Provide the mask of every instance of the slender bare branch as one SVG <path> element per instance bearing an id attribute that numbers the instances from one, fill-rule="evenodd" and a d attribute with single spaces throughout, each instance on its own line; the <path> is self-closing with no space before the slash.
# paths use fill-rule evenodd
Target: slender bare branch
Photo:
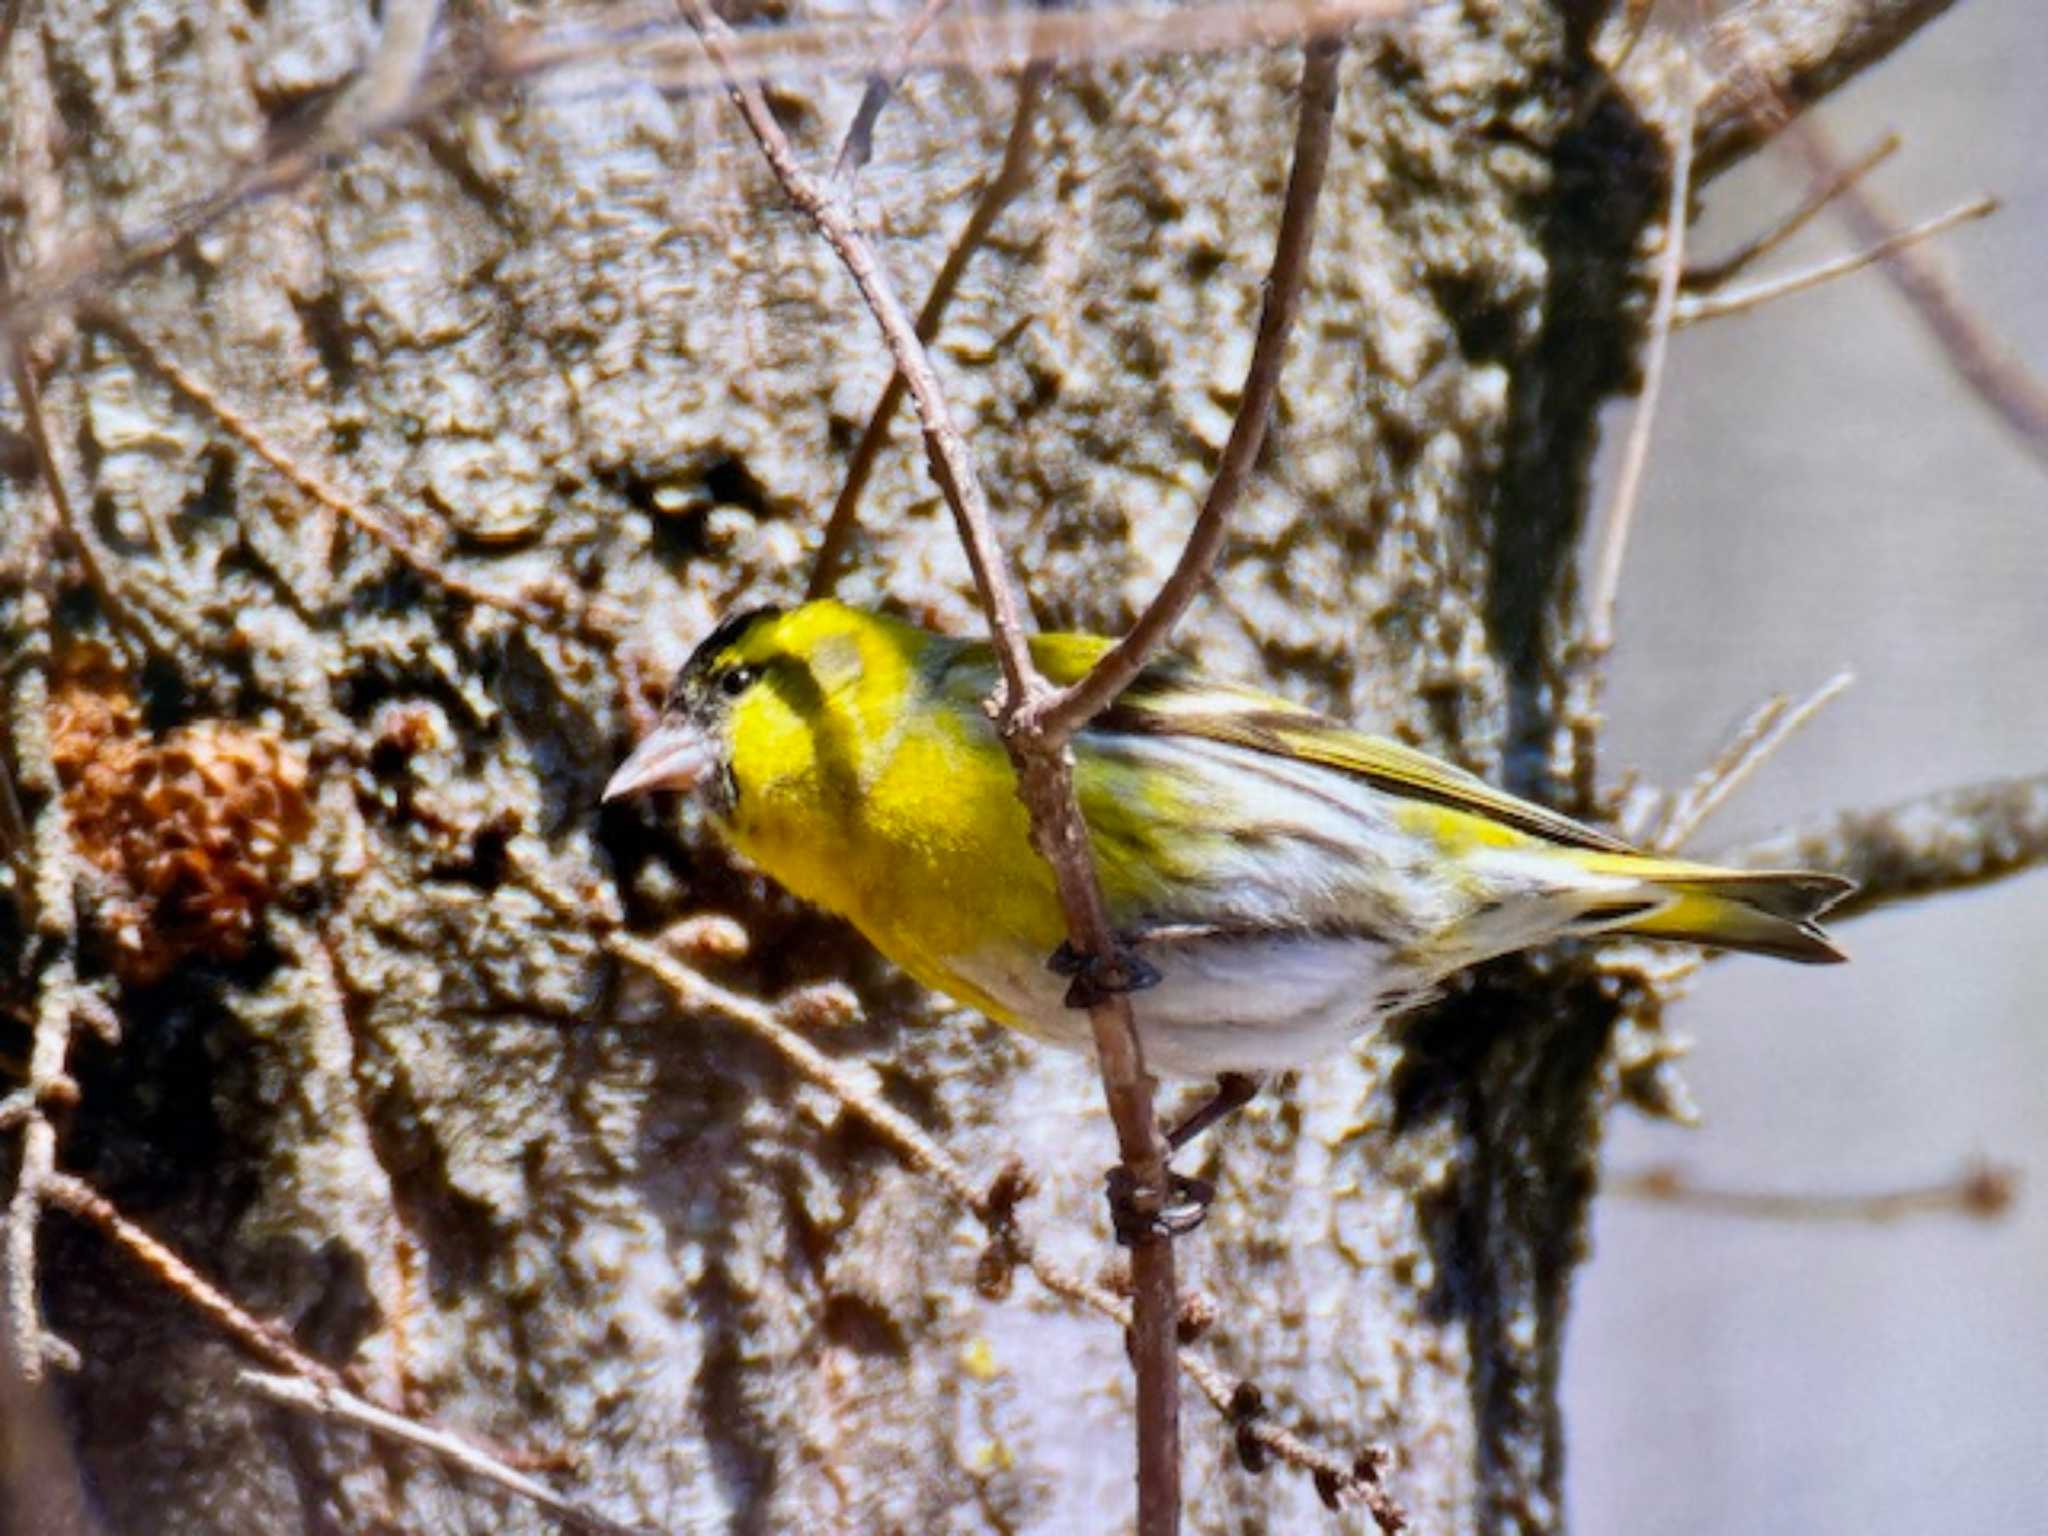
<path id="1" fill-rule="evenodd" d="M 850 274 L 881 329 L 887 345 L 917 407 L 935 477 L 954 513 L 977 589 L 982 596 L 1007 691 L 1013 701 L 1030 693 L 1033 676 L 1023 620 L 993 537 L 987 503 L 962 434 L 952 420 L 931 362 L 901 301 L 853 216 L 801 164 L 759 86 L 744 82 L 733 52 L 734 33 L 699 0 L 679 0 L 679 5 L 700 33 L 706 51 L 725 73 L 728 92 L 790 201 L 816 225 Z"/>
<path id="2" fill-rule="evenodd" d="M 1264 287 L 1256 340 L 1236 415 L 1208 492 L 1174 570 L 1134 625 L 1084 678 L 1039 706 L 1032 725 L 1062 740 L 1106 707 L 1133 681 L 1182 616 L 1207 577 L 1226 538 L 1230 518 L 1252 474 L 1265 437 L 1312 249 L 1318 203 L 1331 146 L 1342 41 L 1329 37 L 1306 45 L 1297 130 L 1273 263 Z"/>
<path id="3" fill-rule="evenodd" d="M 822 1052 L 791 1022 L 811 1011 L 810 994 L 800 993 L 772 1006 L 718 985 L 657 943 L 624 931 L 617 916 L 561 889 L 529 860 L 513 855 L 519 881 L 560 920 L 597 936 L 608 954 L 654 977 L 682 1010 L 706 1012 L 725 1019 L 773 1049 L 791 1069 L 821 1089 L 868 1128 L 912 1172 L 935 1183 L 955 1207 L 984 1226 L 1005 1263 L 1024 1267 L 1051 1293 L 1091 1309 L 1125 1329 L 1133 1324 L 1130 1301 L 1046 1257 L 1015 1210 L 1016 1193 L 1003 1193 L 1003 1177 L 985 1185 L 915 1121 L 886 1101 L 871 1071 L 863 1065 L 840 1062 Z M 1401 1530 L 1405 1518 L 1371 1472 L 1382 1454 L 1372 1450 L 1348 1462 L 1315 1448 L 1291 1432 L 1263 1418 L 1242 1429 L 1276 1459 L 1310 1474 L 1319 1485 L 1364 1500 L 1385 1534 Z M 1222 1415 L 1236 1420 L 1244 1385 L 1195 1352 L 1184 1348 L 1176 1355 L 1180 1368 Z"/>
<path id="4" fill-rule="evenodd" d="M 408 532 L 391 524 L 275 442 L 249 416 L 184 367 L 110 305 L 95 301 L 84 308 L 87 322 L 119 339 L 146 368 L 199 408 L 306 497 L 376 541 L 429 583 L 464 601 L 506 612 L 537 628 L 589 643 L 610 645 L 623 623 L 623 614 L 579 596 L 566 614 L 530 598 L 500 593 L 459 576 L 421 548 Z"/>
<path id="5" fill-rule="evenodd" d="M 2048 863 L 2048 774 L 1987 782 L 1946 790 L 1878 809 L 1846 812 L 1723 855 L 1724 861 L 1747 867 L 1807 867 L 1837 872 L 1858 881 L 1858 889 L 1830 913 L 1830 920 L 1890 902 L 1983 883 Z"/>
<path id="6" fill-rule="evenodd" d="M 41 1180 L 41 1191 L 49 1204 L 80 1218 L 128 1253 L 158 1280 L 250 1353 L 290 1372 L 289 1376 L 243 1371 L 238 1379 L 267 1397 L 336 1421 L 354 1424 L 381 1436 L 427 1449 L 460 1469 L 524 1497 L 576 1528 L 603 1536 L 630 1536 L 629 1529 L 569 1500 L 450 1433 L 377 1408 L 350 1391 L 339 1374 L 298 1347 L 281 1327 L 255 1318 L 169 1248 L 127 1218 L 90 1186 L 69 1174 L 53 1173 Z"/>
<path id="7" fill-rule="evenodd" d="M 1998 415 L 2036 457 L 2048 463 L 2048 383 L 2027 366 L 1961 297 L 1921 243 L 1894 244 L 1884 258 L 1884 270 L 1921 318 L 1966 385 Z M 1784 78 L 1780 68 L 1786 56 L 1778 38 L 1748 25 L 1722 26 L 1710 38 L 1711 55 L 1751 131 L 1784 144 L 1799 160 L 1816 188 L 1840 183 L 1843 161 L 1828 135 L 1811 119 L 1797 119 L 1799 81 Z M 1855 240 L 1864 247 L 1890 242 L 1901 221 L 1864 187 L 1844 186 L 1835 200 Z M 1872 33 L 1890 37 L 1893 24 L 1917 25 L 1946 7 L 1931 0 L 1843 0 L 1825 5 L 1801 0 L 1814 10 L 1867 15 Z M 1821 34 L 1835 51 L 1826 68 L 1833 71 L 1856 52 L 1855 44 L 1822 27 Z"/>
<path id="8" fill-rule="evenodd" d="M 918 338 L 929 345 L 974 254 L 980 249 L 1001 213 L 1029 181 L 1032 133 L 1037 110 L 1052 65 L 1035 60 L 1019 74 L 1013 118 L 999 170 L 987 185 L 931 285 L 917 321 Z M 845 481 L 827 520 L 807 589 L 807 597 L 822 597 L 833 589 L 858 525 L 858 503 L 890 433 L 890 423 L 907 390 L 903 374 L 893 371 L 848 462 Z"/>
<path id="9" fill-rule="evenodd" d="M 864 92 L 835 161 L 831 179 L 837 187 L 847 187 L 871 157 L 873 129 L 890 96 L 906 74 L 918 42 L 952 0 L 926 0 L 920 10 L 903 29 L 885 64 L 869 74 Z"/>
<path id="10" fill-rule="evenodd" d="M 141 629 L 110 570 L 110 559 L 88 524 L 79 518 L 68 488 L 68 481 L 42 407 L 40 387 L 25 338 L 0 334 L 0 347 L 5 349 L 8 371 L 40 480 L 54 512 L 54 526 L 47 531 L 71 546 L 94 593 L 112 618 L 134 631 Z M 4 250 L 0 250 L 0 285 L 4 285 L 8 272 Z M 47 569 L 37 574 L 40 581 L 48 582 Z M 45 559 L 52 552 L 47 541 L 42 549 Z"/>
<path id="11" fill-rule="evenodd" d="M 1686 789 L 1673 798 L 1663 818 L 1648 839 L 1648 846 L 1663 853 L 1681 850 L 1700 826 L 1794 735 L 1854 682 L 1853 674 L 1845 671 L 1830 679 L 1795 708 L 1784 694 L 1773 696 L 1748 719 L 1718 756 Z"/>
<path id="12" fill-rule="evenodd" d="M 570 1528 L 603 1536 L 635 1536 L 636 1529 L 614 1521 L 567 1498 L 458 1437 L 378 1407 L 333 1383 L 245 1369 L 237 1373 L 237 1383 L 273 1402 L 333 1423 L 356 1427 L 385 1440 L 427 1451 L 457 1470 L 505 1490 L 554 1515 Z"/>
<path id="13" fill-rule="evenodd" d="M 1776 136 L 1786 119 L 1879 62 L 1952 5 L 1955 0 L 1751 0 L 1727 8 L 1711 29 L 1704 55 L 1708 73 L 1696 121 L 1697 180 L 1704 184 Z"/>
<path id="14" fill-rule="evenodd" d="M 918 410 L 930 464 L 952 514 L 979 593 L 1004 681 L 998 713 L 1030 819 L 1034 845 L 1052 870 L 1074 950 L 1107 968 L 1117 953 L 1062 742 L 1013 729 L 1020 715 L 1046 689 L 1030 658 L 1019 607 L 965 440 L 953 421 L 928 354 L 869 242 L 845 207 L 803 169 L 759 87 L 734 82 L 728 91 L 787 196 L 812 221 L 837 254 L 875 318 Z M 1178 1303 L 1171 1234 L 1157 1219 L 1169 1197 L 1167 1158 L 1126 990 L 1113 984 L 1099 991 L 1089 1009 L 1096 1053 L 1124 1167 L 1133 1182 L 1133 1203 L 1147 1227 L 1131 1244 L 1134 1305 L 1131 1352 L 1137 1381 L 1138 1528 L 1142 1536 L 1172 1536 L 1180 1524 L 1179 1387 L 1173 1352 Z M 731 33 L 702 0 L 678 0 L 715 62 L 726 68 Z"/>
<path id="15" fill-rule="evenodd" d="M 1743 312 L 1863 270 L 1919 242 L 1997 212 L 2001 204 L 1995 197 L 1981 196 L 1909 228 L 1897 230 L 1865 248 L 1801 270 L 1735 290 L 1681 297 L 1672 318 L 1676 328 Z"/>
<path id="16" fill-rule="evenodd" d="M 1689 263 L 1681 277 L 1681 287 L 1688 292 L 1712 291 L 1797 234 L 1846 189 L 1858 183 L 1899 150 L 1902 140 L 1896 132 L 1888 132 L 1855 160 L 1844 166 L 1839 174 L 1811 190 L 1791 212 L 1726 255 L 1708 263 Z"/>
<path id="17" fill-rule="evenodd" d="M 2035 457 L 2048 465 L 2048 382 L 2024 363 L 1960 294 L 1924 244 L 1895 237 L 1900 225 L 1896 215 L 1866 189 L 1853 188 L 1838 200 L 1840 212 L 1854 239 L 1864 246 L 1884 246 L 1882 269 L 1920 317 L 1966 385 L 2003 420 Z M 1810 120 L 1791 124 L 1782 138 L 1806 164 L 1809 176 L 1818 181 L 1832 175 L 1840 161 L 1828 137 Z"/>
<path id="18" fill-rule="evenodd" d="M 72 242 L 0 294 L 0 335 L 23 335 L 39 317 L 148 268 L 224 217 L 296 188 L 340 159 L 393 132 L 417 126 L 463 106 L 579 66 L 604 65 L 613 71 L 606 88 L 616 89 L 621 76 L 677 92 L 722 90 L 727 77 L 750 83 L 793 70 L 829 75 L 863 72 L 886 53 L 897 34 L 895 22 L 878 18 L 756 29 L 734 39 L 723 67 L 706 59 L 683 27 L 666 36 L 648 25 L 651 15 L 674 16 L 646 8 L 607 10 L 604 26 L 509 23 L 486 31 L 456 57 L 428 57 L 420 84 L 395 107 L 370 121 L 343 113 L 346 97 L 335 105 L 336 120 L 293 147 L 270 153 L 230 174 L 221 186 L 138 228 Z M 1360 22 L 1403 14 L 1422 0 L 1218 0 L 1165 12 L 1149 5 L 1066 11 L 1022 11 L 940 20 L 929 30 L 912 68 L 993 70 L 1033 59 L 1188 55 L 1334 34 Z M 407 57 L 393 33 L 391 57 Z M 381 103 L 385 93 L 365 87 L 368 100 Z"/>
<path id="19" fill-rule="evenodd" d="M 1629 1198 L 1743 1217 L 1795 1221 L 1887 1222 L 1918 1215 L 1953 1213 L 1989 1221 L 2008 1214 L 2017 1198 L 2020 1177 L 2018 1169 L 1979 1161 L 1956 1176 L 1925 1185 L 1864 1192 L 1764 1190 L 1707 1185 L 1695 1181 L 1677 1164 L 1665 1163 L 1603 1179 L 1603 1192 Z"/>
<path id="20" fill-rule="evenodd" d="M 1684 260 L 1685 233 L 1690 211 L 1697 77 L 1690 48 L 1681 60 L 1679 117 L 1672 136 L 1667 217 L 1640 392 L 1633 414 L 1614 488 L 1597 526 L 1592 560 L 1591 593 L 1587 610 L 1586 647 L 1592 657 L 1604 656 L 1612 646 L 1614 617 L 1624 556 L 1644 478 Z"/>
<path id="21" fill-rule="evenodd" d="M 131 1255 L 156 1278 L 251 1354 L 304 1378 L 340 1389 L 344 1386 L 338 1373 L 302 1350 L 279 1325 L 258 1320 L 164 1244 L 131 1221 L 88 1184 L 74 1176 L 59 1172 L 44 1177 L 41 1188 L 48 1204 L 78 1217 Z"/>

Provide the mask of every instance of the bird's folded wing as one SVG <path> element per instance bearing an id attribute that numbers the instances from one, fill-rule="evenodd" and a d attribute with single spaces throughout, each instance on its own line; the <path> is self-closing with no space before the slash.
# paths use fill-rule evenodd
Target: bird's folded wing
<path id="1" fill-rule="evenodd" d="M 1182 735 L 1222 742 L 1293 761 L 1311 763 L 1351 775 L 1390 795 L 1431 803 L 1499 823 L 1563 846 L 1615 852 L 1630 851 L 1625 843 L 1552 810 L 1515 797 L 1466 772 L 1390 739 L 1360 733 L 1317 713 L 1254 689 L 1206 678 L 1179 660 L 1169 659 L 1149 668 L 1091 728 L 1145 734 Z"/>

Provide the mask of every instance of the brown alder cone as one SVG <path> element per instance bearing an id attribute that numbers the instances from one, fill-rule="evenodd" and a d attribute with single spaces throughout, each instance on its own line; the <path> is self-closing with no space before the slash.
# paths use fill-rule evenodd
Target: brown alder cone
<path id="1" fill-rule="evenodd" d="M 154 984 L 189 959 L 238 960 L 258 933 L 261 916 L 287 872 L 292 847 L 311 829 L 305 764 L 276 734 L 218 720 L 182 725 L 158 742 L 147 735 L 130 685 L 101 661 L 69 667 L 52 694 L 50 734 L 71 831 L 79 853 L 111 878 L 103 920 L 113 941 L 112 966 L 124 982 Z"/>

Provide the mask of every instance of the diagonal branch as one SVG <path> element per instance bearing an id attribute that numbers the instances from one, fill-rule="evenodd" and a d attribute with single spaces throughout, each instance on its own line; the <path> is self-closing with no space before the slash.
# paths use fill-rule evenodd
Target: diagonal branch
<path id="1" fill-rule="evenodd" d="M 2048 466 L 2048 382 L 2034 372 L 1965 300 L 1914 231 L 1903 231 L 1893 211 L 1866 189 L 1850 187 L 1839 200 L 1840 215 L 1854 238 L 1862 246 L 1881 249 L 1883 270 L 1924 323 L 1964 383 L 1999 416 L 2036 458 Z M 1792 123 L 1783 138 L 1818 183 L 1837 173 L 1840 159 L 1829 137 L 1815 122 Z"/>
<path id="2" fill-rule="evenodd" d="M 871 157 L 873 129 L 889 99 L 908 71 L 915 46 L 952 0 L 925 0 L 925 4 L 903 29 L 883 66 L 870 73 L 861 99 L 835 161 L 832 177 L 834 184 L 845 188 Z"/>
<path id="3" fill-rule="evenodd" d="M 1704 263 L 1688 263 L 1680 282 L 1689 293 L 1714 291 L 1800 232 L 1846 189 L 1857 184 L 1897 152 L 1903 142 L 1897 133 L 1889 131 L 1837 174 L 1810 191 L 1791 212 L 1726 255 Z"/>
<path id="4" fill-rule="evenodd" d="M 1775 695 L 1753 713 L 1719 754 L 1688 786 L 1669 800 L 1657 824 L 1643 839 L 1643 846 L 1658 853 L 1677 853 L 1706 821 L 1790 739 L 1854 682 L 1853 673 L 1839 673 L 1795 707 L 1785 694 Z"/>
<path id="5" fill-rule="evenodd" d="M 237 1373 L 237 1383 L 271 1401 L 330 1422 L 354 1426 L 380 1438 L 428 1452 L 457 1470 L 510 1492 L 558 1518 L 566 1527 L 598 1536 L 636 1536 L 636 1529 L 607 1518 L 556 1493 L 553 1489 L 454 1435 L 376 1406 L 333 1382 L 245 1369 Z"/>
<path id="6" fill-rule="evenodd" d="M 522 858 L 517 864 L 522 885 L 563 921 L 596 935 L 608 954 L 654 977 L 681 1008 L 716 1014 L 773 1049 L 791 1069 L 820 1088 L 876 1135 L 908 1170 L 936 1185 L 956 1208 L 983 1225 L 1001 1267 L 1023 1266 L 1050 1292 L 1130 1328 L 1132 1304 L 1103 1285 L 1064 1268 L 1044 1254 L 1014 1210 L 1023 1193 L 1014 1177 L 1002 1172 L 984 1188 L 964 1164 L 914 1120 L 882 1098 L 865 1068 L 830 1058 L 790 1022 L 810 1009 L 810 997 L 798 992 L 776 1007 L 719 986 L 659 944 L 620 929 L 617 917 L 557 887 L 544 873 Z M 1230 1376 L 1192 1349 L 1177 1351 L 1178 1367 L 1215 1407 L 1265 1454 L 1310 1474 L 1327 1501 L 1354 1496 L 1366 1505 L 1385 1536 L 1404 1528 L 1405 1513 L 1379 1485 L 1378 1468 L 1387 1453 L 1370 1446 L 1348 1462 L 1319 1449 L 1261 1415 L 1246 1416 L 1242 1406 L 1251 1384 Z"/>
<path id="7" fill-rule="evenodd" d="M 111 305 L 96 301 L 83 306 L 84 321 L 118 339 L 142 366 L 158 376 L 176 393 L 200 409 L 310 501 L 335 514 L 379 544 L 422 579 L 463 601 L 499 610 L 542 630 L 607 650 L 614 642 L 623 617 L 603 603 L 573 597 L 567 614 L 533 597 L 503 594 L 465 579 L 418 546 L 409 534 L 351 496 L 268 437 L 249 414 L 237 408 L 148 337 Z"/>
<path id="8" fill-rule="evenodd" d="M 1306 44 L 1297 133 L 1273 263 L 1265 285 L 1255 346 L 1235 419 L 1207 496 L 1173 572 L 1127 634 L 1080 681 L 1042 703 L 1021 726 L 1063 739 L 1108 706 L 1136 677 L 1173 628 L 1208 575 L 1227 535 L 1229 520 L 1251 476 L 1264 440 L 1307 270 L 1319 198 L 1332 138 L 1342 40 L 1328 37 Z"/>
<path id="9" fill-rule="evenodd" d="M 1706 54 L 1710 73 L 1700 102 L 1696 131 L 1697 179 L 1704 184 L 1774 138 L 1787 118 L 1878 63 L 1951 6 L 1955 0 L 1752 0 L 1729 8 L 1711 29 Z"/>
<path id="10" fill-rule="evenodd" d="M 981 248 L 998 217 L 1028 182 L 1032 133 L 1038 106 L 1052 67 L 1042 60 L 1029 63 L 1019 75 L 1013 118 L 1000 167 L 984 191 L 932 283 L 917 321 L 917 335 L 927 345 L 934 336 L 974 253 Z M 848 462 L 845 479 L 827 522 L 807 587 L 807 597 L 822 597 L 832 590 L 858 524 L 858 503 L 889 435 L 890 424 L 907 390 L 901 371 L 891 375 Z"/>
<path id="11" fill-rule="evenodd" d="M 1907 247 L 1963 224 L 1995 214 L 2001 206 L 1995 197 L 1980 196 L 1913 226 L 1895 230 L 1863 248 L 1787 274 L 1761 280 L 1742 288 L 1681 297 L 1672 321 L 1679 328 L 1757 308 L 1776 300 L 1804 292 L 1899 255 Z"/>
<path id="12" fill-rule="evenodd" d="M 1946 790 L 1874 810 L 1851 811 L 1731 852 L 1725 862 L 1750 867 L 1807 867 L 1839 873 L 1858 881 L 1858 889 L 1830 913 L 1831 919 L 1891 902 L 1989 882 L 2048 862 L 2048 774 L 1985 782 Z"/>
<path id="13" fill-rule="evenodd" d="M 789 199 L 810 218 L 844 265 L 878 324 L 916 406 L 931 466 L 952 514 L 979 592 L 1003 678 L 999 713 L 1038 851 L 1051 868 L 1075 951 L 1107 962 L 1116 949 L 1063 743 L 1007 729 L 1046 687 L 1031 661 L 1019 607 L 977 474 L 916 329 L 866 237 L 843 204 L 803 169 L 760 88 L 736 80 L 726 48 L 732 34 L 702 0 L 678 0 L 711 57 L 728 76 L 730 95 Z M 1143 1536 L 1170 1536 L 1178 1529 L 1180 1502 L 1178 1375 L 1174 1356 L 1178 1296 L 1171 1235 L 1157 1219 L 1169 1197 L 1168 1157 L 1125 990 L 1110 986 L 1089 1007 L 1097 1059 L 1136 1209 L 1146 1228 L 1131 1244 L 1134 1308 L 1131 1341 L 1137 1383 L 1138 1527 Z"/>
<path id="14" fill-rule="evenodd" d="M 247 1352 L 289 1374 L 241 1371 L 239 1381 L 272 1400 L 358 1426 L 386 1438 L 427 1450 L 464 1472 L 495 1484 L 554 1514 L 570 1528 L 597 1536 L 633 1536 L 629 1529 L 568 1499 L 456 1435 L 376 1407 L 349 1390 L 340 1373 L 302 1350 L 282 1327 L 255 1318 L 169 1247 L 127 1218 L 99 1192 L 75 1176 L 59 1173 L 46 1177 L 42 1190 L 49 1203 L 90 1225 Z"/>
<path id="15" fill-rule="evenodd" d="M 47 1175 L 42 1190 L 49 1204 L 81 1220 L 129 1254 L 158 1280 L 196 1309 L 247 1353 L 311 1381 L 339 1389 L 343 1387 L 341 1375 L 300 1348 L 280 1325 L 258 1321 L 166 1245 L 124 1216 L 112 1203 L 84 1181 L 64 1172 Z"/>
<path id="16" fill-rule="evenodd" d="M 1681 57 L 1679 71 L 1679 116 L 1672 135 L 1667 216 L 1640 393 L 1633 413 L 1616 482 L 1599 524 L 1592 559 L 1592 593 L 1587 610 L 1586 648 L 1592 657 L 1602 657 L 1612 648 L 1614 608 L 1618 599 L 1623 560 L 1648 461 L 1651 435 L 1661 394 L 1666 358 L 1684 262 L 1685 232 L 1689 220 L 1698 86 L 1693 50 L 1687 46 Z"/>
<path id="17" fill-rule="evenodd" d="M 1785 64 L 1798 51 L 1755 21 L 1759 8 L 1750 9 L 1739 24 L 1719 26 L 1710 39 L 1711 55 L 1721 72 L 1725 110 L 1739 112 L 1758 141 L 1777 138 L 1793 152 L 1815 188 L 1839 188 L 1838 201 L 1844 220 L 1860 246 L 1889 245 L 1884 265 L 1895 286 L 1915 309 L 1966 385 L 1999 416 L 2037 458 L 2048 464 L 2048 382 L 2037 376 L 1962 298 L 1923 246 L 1895 241 L 1900 221 L 1878 198 L 1843 175 L 1844 161 L 1825 131 L 1810 119 L 1797 119 L 1807 83 Z M 1837 0 L 1832 6 L 1815 0 L 1787 0 L 1788 9 L 1862 25 L 1865 33 L 1892 46 L 1918 24 L 1946 7 L 1945 0 Z M 1845 36 L 1821 26 L 1831 52 L 1814 94 L 1839 81 L 1830 71 L 1858 51 L 1860 34 Z"/>

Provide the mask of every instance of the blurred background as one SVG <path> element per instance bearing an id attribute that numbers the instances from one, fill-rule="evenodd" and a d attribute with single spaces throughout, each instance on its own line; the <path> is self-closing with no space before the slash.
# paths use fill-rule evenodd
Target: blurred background
<path id="1" fill-rule="evenodd" d="M 1950 1179 L 1979 1157 L 2022 1170 L 2018 1203 L 1997 1222 L 1930 1214 L 1883 1223 L 1766 1220 L 1604 1194 L 1571 1325 L 1566 1384 L 1572 1526 L 1584 1536 L 1650 1532 L 1976 1533 L 2048 1530 L 2048 882 L 2047 871 L 1858 919 L 1842 931 L 1854 965 L 1793 973 L 1757 960 L 1715 962 L 1672 1020 L 1698 1043 L 1686 1072 L 1705 1119 L 1696 1132 L 1617 1116 L 1607 1154 L 1610 1175 L 1675 1161 L 1689 1180 L 1716 1188 L 1832 1194 L 1892 1190 Z M 1623 591 L 1604 772 L 1635 766 L 1651 784 L 1682 785 L 1770 692 L 1808 693 L 1844 667 L 1858 680 L 1700 832 L 1692 847 L 1713 853 L 1842 807 L 1880 804 L 1987 777 L 2048 772 L 2048 473 L 1966 389 L 1888 280 L 1871 272 L 1676 335 Z M 1963 4 L 1821 114 L 1845 154 L 1896 128 L 1906 143 L 1871 185 L 1913 222 L 1988 190 L 2005 211 L 1939 239 L 1939 257 L 1995 331 L 2038 371 L 2048 371 L 2048 15 L 2031 0 Z M 1803 182 L 1784 156 L 1766 156 L 1713 186 L 1689 252 L 1712 260 L 1796 204 Z M 1784 271 L 1850 247 L 1849 235 L 1827 217 L 1766 267 Z"/>

